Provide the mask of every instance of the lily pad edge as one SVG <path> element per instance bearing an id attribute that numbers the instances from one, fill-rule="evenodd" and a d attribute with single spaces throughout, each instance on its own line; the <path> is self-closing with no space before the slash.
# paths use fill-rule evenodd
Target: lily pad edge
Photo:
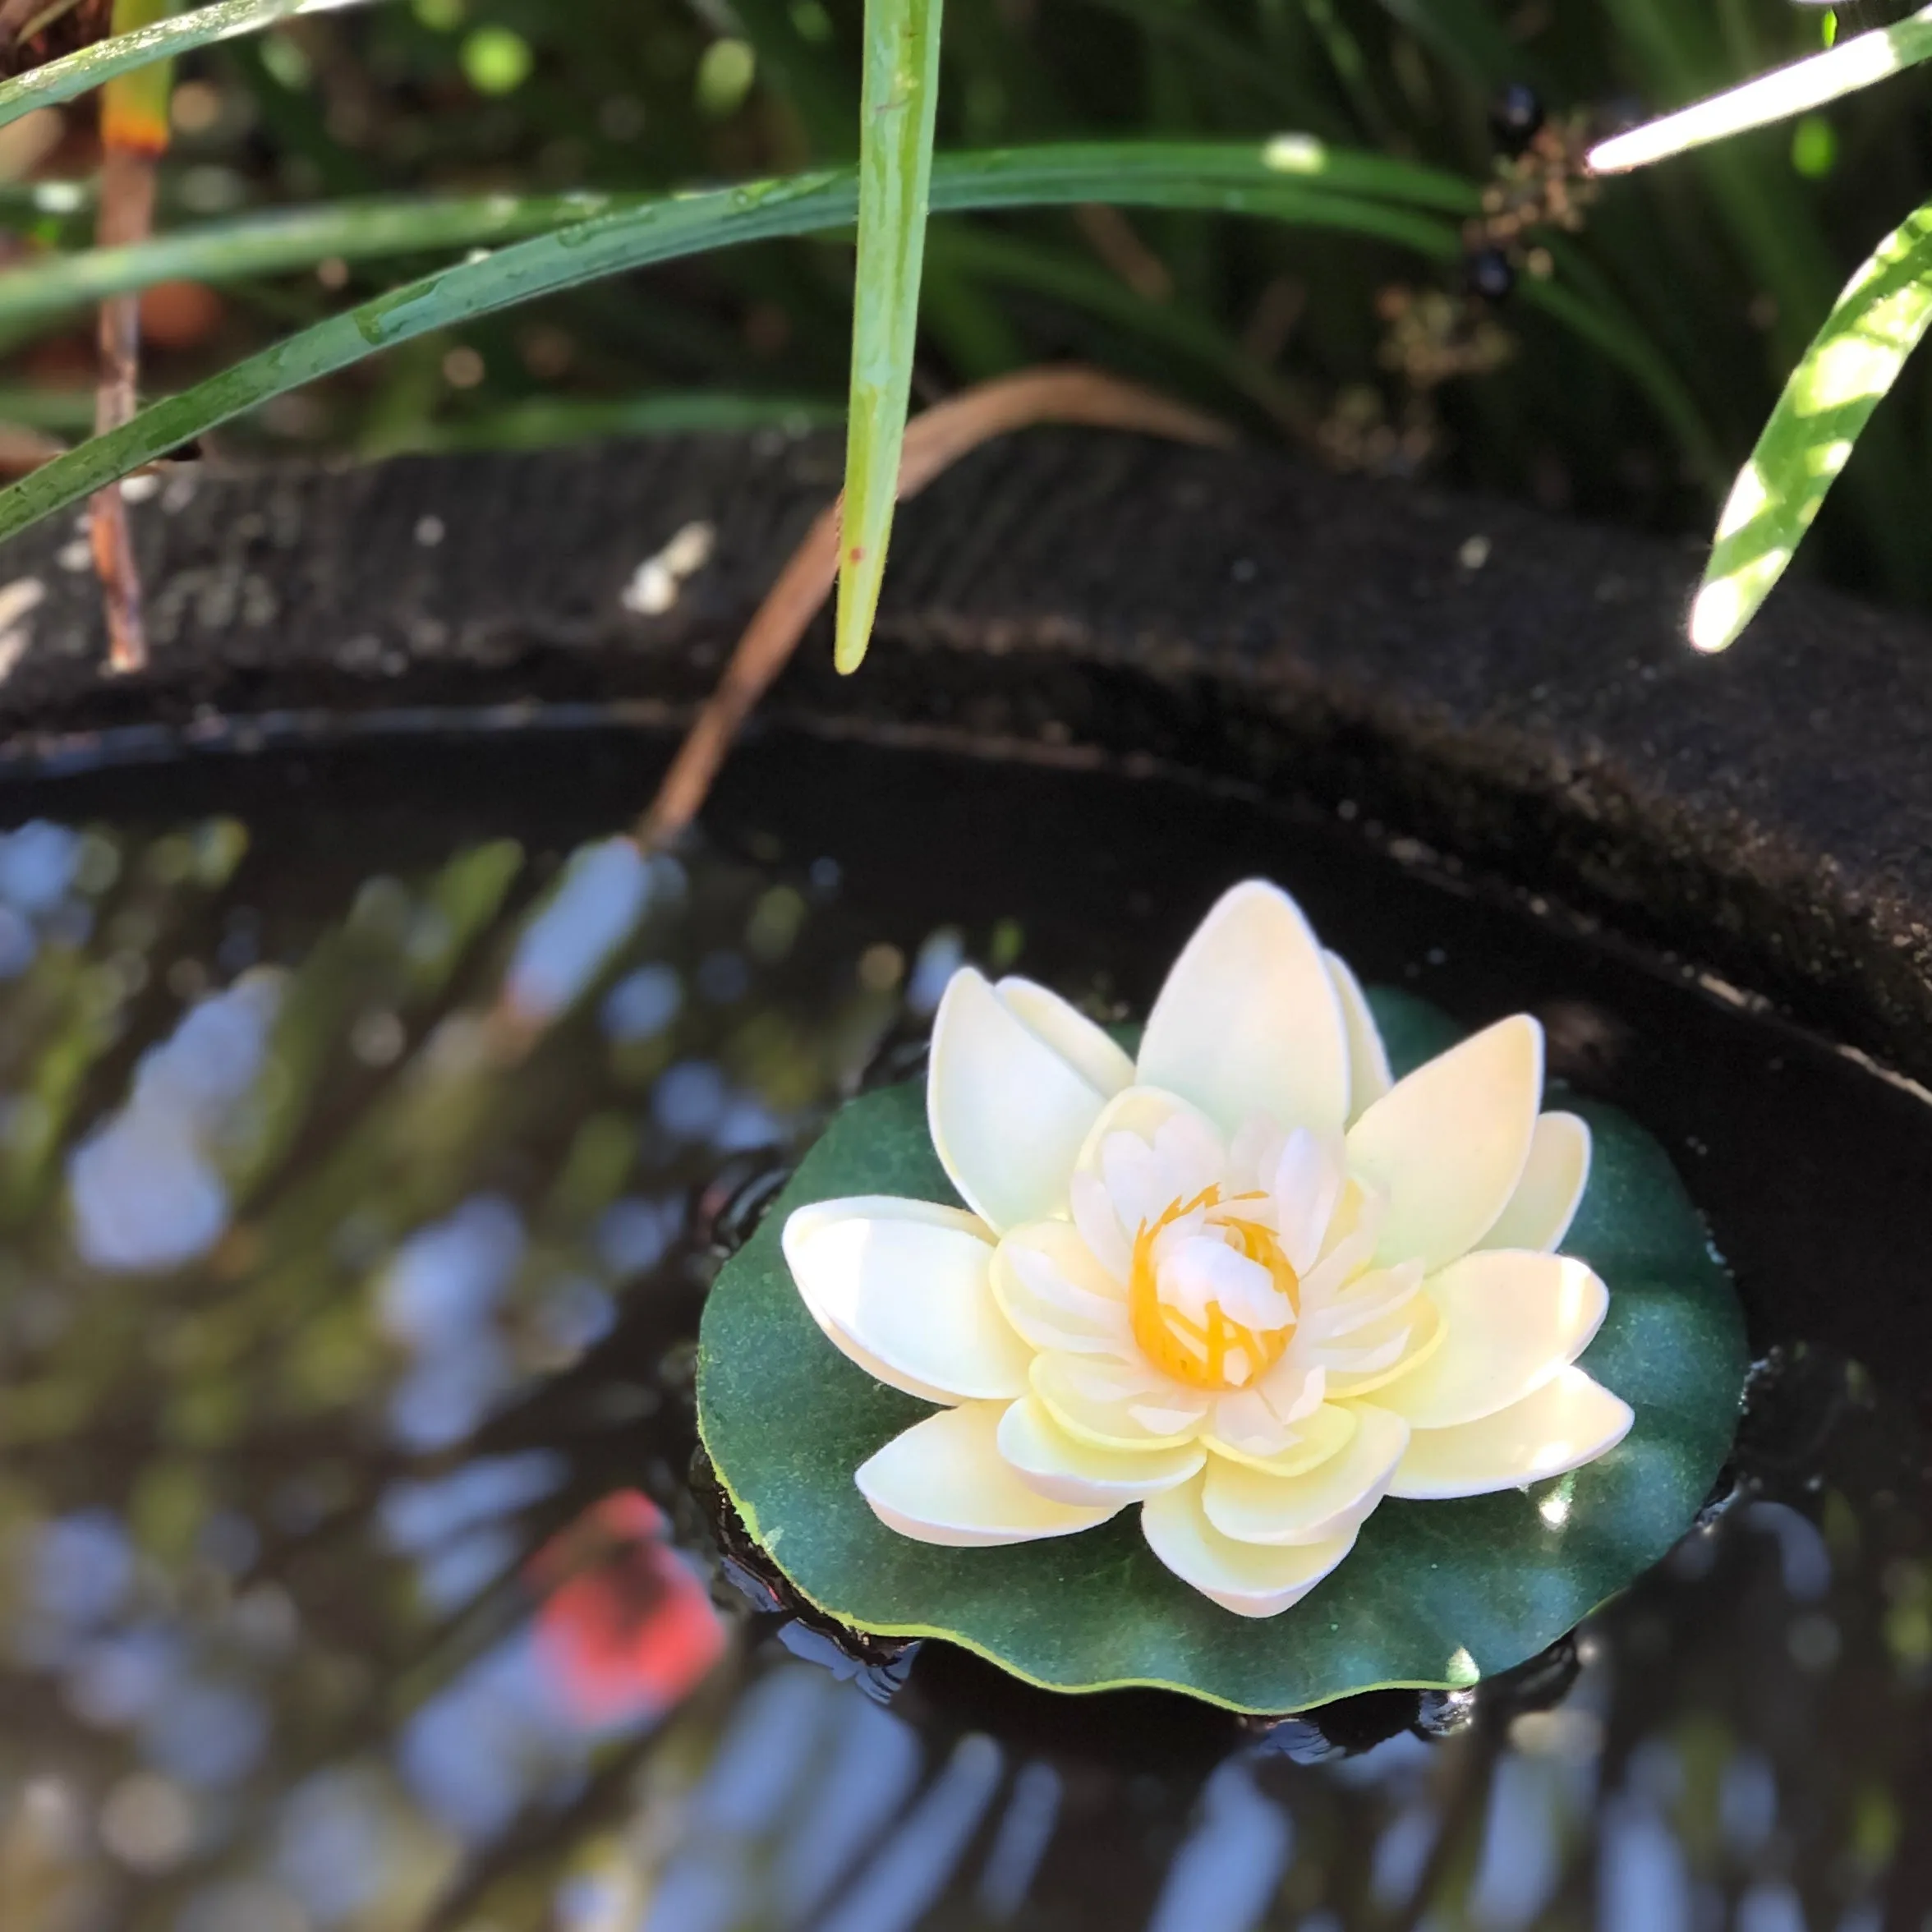
<path id="1" fill-rule="evenodd" d="M 1286 1709 L 1258 1706 L 1226 1699 L 1188 1682 L 1153 1677 L 1072 1683 L 1056 1681 L 1029 1672 L 963 1632 L 939 1626 L 859 1621 L 806 1589 L 761 1531 L 756 1511 L 730 1484 L 706 1438 L 701 1414 L 699 1435 L 717 1483 L 761 1553 L 780 1571 L 795 1594 L 821 1615 L 861 1635 L 940 1641 L 970 1653 L 1031 1687 L 1062 1695 L 1081 1696 L 1138 1690 L 1166 1691 L 1241 1716 L 1286 1718 L 1355 1696 L 1388 1690 L 1450 1690 L 1469 1689 L 1481 1677 L 1400 1678 L 1356 1686 L 1338 1696 L 1318 1697 Z M 1584 1613 L 1587 1617 L 1623 1592 L 1615 1589 Z"/>

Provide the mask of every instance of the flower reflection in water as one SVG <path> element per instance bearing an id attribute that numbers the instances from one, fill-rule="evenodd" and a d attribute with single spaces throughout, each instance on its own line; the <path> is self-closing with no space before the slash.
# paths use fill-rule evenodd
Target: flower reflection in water
<path id="1" fill-rule="evenodd" d="M 984 881 L 914 879 L 861 890 L 808 843 L 652 861 L 608 839 L 555 862 L 423 818 L 405 835 L 334 835 L 284 863 L 306 805 L 259 820 L 145 836 L 31 826 L 0 840 L 0 1916 L 7 1932 L 890 1932 L 973 1925 L 1116 1932 L 1342 1932 L 1356 1926 L 1856 1932 L 1917 1923 L 1932 1599 L 1926 1494 L 1910 1428 L 1860 1373 L 1816 1350 L 1772 1375 L 1746 1495 L 1585 1631 L 1574 1682 L 1483 1688 L 1456 1707 L 1392 1704 L 1345 1749 L 1309 1720 L 1265 1734 L 1150 1703 L 1064 1709 L 927 1652 L 869 1686 L 798 1662 L 778 1629 L 696 1566 L 706 1539 L 688 1489 L 690 1343 L 729 1172 L 791 1157 L 826 1109 L 878 1060 L 910 1071 L 941 986 L 964 960 L 1080 990 L 1126 968 L 1093 950 L 1129 887 L 1100 866 L 1056 877 L 1040 926 L 1019 929 Z M 997 850 L 1028 851 L 1000 781 L 948 769 L 945 789 Z M 1174 935 L 1149 938 L 1143 997 Z"/>

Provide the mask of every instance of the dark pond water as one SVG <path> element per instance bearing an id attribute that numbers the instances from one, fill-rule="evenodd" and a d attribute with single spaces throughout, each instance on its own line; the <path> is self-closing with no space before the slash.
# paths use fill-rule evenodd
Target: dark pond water
<path id="1" fill-rule="evenodd" d="M 702 846 L 641 869 L 608 841 L 644 802 L 665 747 L 616 730 L 347 745 L 67 778 L 12 792 L 0 861 L 0 1917 L 4 1932 L 734 1932 L 1005 1927 L 1128 1932 L 1607 1927 L 1615 1932 L 1919 1932 L 1932 1905 L 1932 1497 L 1921 1430 L 1932 1401 L 1932 1111 L 1924 1099 L 1671 972 L 1377 855 L 1357 830 L 1161 782 L 768 738 L 733 767 Z M 716 1257 L 829 1105 L 868 1073 L 912 1068 L 944 976 L 962 958 L 1020 967 L 1111 1014 L 1143 1008 L 1175 945 L 1222 886 L 1257 871 L 1286 882 L 1367 978 L 1414 987 L 1471 1024 L 1526 1005 L 1548 1025 L 1553 1071 L 1631 1110 L 1672 1148 L 1738 1271 L 1763 1357 L 1732 1487 L 1668 1562 L 1545 1659 L 1459 1698 L 1386 1694 L 1270 1728 L 1150 1695 L 1055 1700 L 938 1647 L 860 1662 L 730 1582 L 692 1472 L 692 1335 Z"/>

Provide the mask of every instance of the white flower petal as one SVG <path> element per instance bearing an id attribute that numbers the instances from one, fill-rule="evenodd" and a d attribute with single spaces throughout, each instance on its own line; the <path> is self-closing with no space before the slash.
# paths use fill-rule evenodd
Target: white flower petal
<path id="1" fill-rule="evenodd" d="M 1257 1455 L 1210 1431 L 1200 1437 L 1202 1446 L 1216 1456 L 1283 1478 L 1301 1476 L 1344 1451 L 1352 1440 L 1359 1425 L 1355 1405 L 1326 1402 L 1292 1426 L 1286 1445 L 1273 1455 Z"/>
<path id="2" fill-rule="evenodd" d="M 1288 1355 L 1261 1379 L 1258 1392 L 1281 1423 L 1297 1427 L 1321 1407 L 1327 1396 L 1327 1371 L 1322 1365 L 1309 1362 L 1304 1351 L 1291 1348 Z"/>
<path id="3" fill-rule="evenodd" d="M 1135 1451 L 1181 1447 L 1194 1439 L 1209 1410 L 1211 1397 L 1143 1370 L 1141 1390 L 1112 1392 L 1084 1366 L 1088 1359 L 1051 1350 L 1035 1356 L 1030 1374 L 1031 1387 L 1064 1430 L 1098 1448 Z"/>
<path id="4" fill-rule="evenodd" d="M 1295 901 L 1273 886 L 1254 880 L 1232 888 L 1210 911 L 1172 968 L 1149 1018 L 1137 1063 L 1137 1081 L 1178 1093 L 1198 1104 L 1226 1132 L 1232 1133 L 1258 1111 L 1288 1129 L 1303 1125 L 1326 1134 L 1343 1126 L 1348 1102 L 1348 1053 L 1341 1002 L 1313 935 Z"/>
<path id="5" fill-rule="evenodd" d="M 1367 1111 L 1346 1135 L 1350 1170 L 1389 1197 L 1376 1252 L 1383 1263 L 1420 1258 L 1432 1272 L 1467 1252 L 1498 1217 L 1524 1173 L 1543 1083 L 1543 1034 L 1536 1020 L 1520 1014 L 1489 1028 L 1415 1070 Z"/>
<path id="6" fill-rule="evenodd" d="M 1164 1189 L 1171 1200 L 1192 1201 L 1210 1188 L 1225 1183 L 1227 1165 L 1226 1148 L 1219 1134 L 1205 1117 L 1190 1109 L 1172 1112 L 1157 1129 L 1152 1143 Z"/>
<path id="7" fill-rule="evenodd" d="M 1032 1348 L 1126 1357 L 1134 1351 L 1132 1326 L 1123 1288 L 1100 1265 L 1075 1227 L 1065 1221 L 1032 1222 L 1008 1234 L 1000 1243 L 992 1262 L 991 1287 L 995 1300 L 1014 1328 Z"/>
<path id="8" fill-rule="evenodd" d="M 1484 1250 L 1463 1258 L 1428 1280 L 1417 1306 L 1433 1304 L 1442 1318 L 1443 1342 L 1430 1357 L 1382 1387 L 1376 1400 L 1420 1429 L 1446 1428 L 1493 1414 L 1550 1382 L 1582 1353 L 1598 1330 L 1608 1309 L 1608 1292 L 1603 1281 L 1581 1261 L 1556 1255 Z"/>
<path id="9" fill-rule="evenodd" d="M 888 1527 L 915 1540 L 952 1547 L 990 1547 L 1079 1533 L 1103 1522 L 1117 1512 L 1121 1504 L 1074 1505 L 1052 1500 L 1025 1484 L 998 1451 L 997 1432 L 1005 1405 L 976 1401 L 927 1417 L 888 1443 L 857 1471 L 855 1481 L 875 1513 Z"/>
<path id="10" fill-rule="evenodd" d="M 1410 1262 L 1358 1276 L 1341 1292 L 1321 1306 L 1304 1305 L 1301 1331 L 1310 1342 L 1337 1342 L 1356 1336 L 1367 1327 L 1398 1313 L 1419 1293 L 1424 1276 L 1420 1263 Z"/>
<path id="11" fill-rule="evenodd" d="M 1336 1343 L 1315 1346 L 1311 1351 L 1324 1363 L 1331 1353 L 1346 1359 L 1352 1366 L 1329 1366 L 1327 1375 L 1327 1396 L 1330 1401 L 1353 1400 L 1381 1390 L 1426 1363 L 1441 1349 L 1447 1332 L 1447 1323 L 1426 1292 L 1416 1295 L 1394 1313 L 1367 1325 Z M 1389 1339 L 1400 1336 L 1403 1345 L 1396 1359 L 1390 1360 Z"/>
<path id="12" fill-rule="evenodd" d="M 1575 1115 L 1552 1111 L 1538 1118 L 1524 1172 L 1497 1221 L 1482 1236 L 1482 1245 L 1490 1249 L 1554 1251 L 1561 1246 L 1582 1200 L 1589 1180 L 1593 1146 L 1588 1123 Z"/>
<path id="13" fill-rule="evenodd" d="M 1358 980 L 1346 963 L 1335 952 L 1324 953 L 1324 962 L 1336 989 L 1343 1017 L 1350 1067 L 1348 1119 L 1351 1122 L 1393 1087 L 1392 1074 L 1376 1022 Z"/>
<path id="14" fill-rule="evenodd" d="M 1028 1485 L 1052 1500 L 1082 1506 L 1122 1506 L 1190 1479 L 1203 1466 L 1206 1453 L 1198 1444 L 1138 1451 L 1101 1449 L 1066 1433 L 1038 1399 L 1028 1396 L 1009 1406 L 998 1428 L 997 1443 L 1001 1454 Z"/>
<path id="15" fill-rule="evenodd" d="M 1320 1259 L 1303 1276 L 1302 1294 L 1304 1305 L 1319 1305 L 1334 1299 L 1344 1286 L 1369 1266 L 1374 1258 L 1387 1204 L 1382 1194 L 1351 1176 L 1345 1183 L 1325 1233 Z"/>
<path id="16" fill-rule="evenodd" d="M 1106 1098 L 1132 1083 L 1134 1067 L 1130 1056 L 1101 1027 L 1058 995 L 1024 978 L 1008 976 L 996 982 L 994 990 L 1002 1003 Z"/>
<path id="17" fill-rule="evenodd" d="M 1287 1138 L 1284 1131 L 1264 1114 L 1251 1114 L 1234 1134 L 1229 1144 L 1228 1181 L 1232 1190 L 1240 1193 L 1263 1190 L 1271 1186 Z"/>
<path id="18" fill-rule="evenodd" d="M 1097 1175 L 1077 1169 L 1070 1180 L 1070 1200 L 1074 1224 L 1097 1265 L 1117 1284 L 1124 1288 L 1131 1275 L 1132 1245 L 1106 1186 Z"/>
<path id="19" fill-rule="evenodd" d="M 1358 1428 L 1345 1451 L 1306 1474 L 1288 1478 L 1267 1474 L 1242 1463 L 1211 1457 L 1205 1474 L 1203 1505 L 1208 1521 L 1223 1534 L 1240 1542 L 1272 1545 L 1303 1545 L 1355 1533 L 1382 1500 L 1410 1439 L 1409 1425 L 1401 1419 L 1370 1405 L 1357 1406 Z"/>
<path id="20" fill-rule="evenodd" d="M 997 1231 L 1064 1212 L 1074 1161 L 1104 1103 L 1105 1097 L 1005 1005 L 981 974 L 968 967 L 954 974 L 942 999 L 934 1026 L 928 1079 L 928 1120 L 933 1145 L 949 1178 L 963 1198 Z"/>
<path id="21" fill-rule="evenodd" d="M 1284 1255 L 1298 1276 L 1307 1275 L 1315 1265 L 1338 1204 L 1346 1178 L 1339 1144 L 1329 1145 L 1305 1129 L 1298 1129 L 1286 1138 L 1274 1170 L 1263 1184 L 1272 1195 L 1277 1229 Z"/>
<path id="22" fill-rule="evenodd" d="M 1255 1331 L 1286 1328 L 1294 1319 L 1294 1304 L 1267 1267 L 1230 1246 L 1218 1231 L 1211 1230 L 1188 1238 L 1169 1249 L 1158 1263 L 1161 1299 L 1195 1322 L 1206 1322 L 1208 1305 L 1216 1303 L 1230 1320 Z"/>
<path id="23" fill-rule="evenodd" d="M 1297 1437 L 1296 1426 L 1276 1413 L 1258 1389 L 1246 1389 L 1221 1395 L 1216 1399 L 1208 1420 L 1208 1429 L 1218 1439 L 1228 1442 L 1240 1457 L 1264 1460 L 1282 1453 Z"/>
<path id="24" fill-rule="evenodd" d="M 1237 1542 L 1224 1535 L 1208 1521 L 1203 1506 L 1203 1477 L 1150 1498 L 1141 1509 L 1143 1534 L 1157 1558 L 1183 1581 L 1237 1615 L 1259 1618 L 1280 1614 L 1304 1597 L 1347 1556 L 1355 1542 L 1354 1531 L 1312 1544 L 1275 1548 Z"/>
<path id="25" fill-rule="evenodd" d="M 1398 1497 L 1440 1500 L 1491 1493 L 1566 1473 L 1594 1460 L 1620 1442 L 1635 1420 L 1631 1407 L 1580 1369 L 1571 1366 L 1536 1392 L 1485 1418 L 1447 1428 L 1414 1431 L 1389 1490 Z"/>
<path id="26" fill-rule="evenodd" d="M 1017 1396 L 1025 1392 L 1032 1351 L 1008 1322 L 995 1301 L 990 1276 L 993 1250 L 984 1226 L 972 1216 L 933 1204 L 872 1197 L 814 1204 L 789 1217 L 781 1240 L 785 1258 L 807 1307 L 832 1339 L 879 1378 L 913 1394 L 948 1401 Z"/>
<path id="27" fill-rule="evenodd" d="M 1125 1090 L 1106 1103 L 1079 1151 L 1074 1170 L 1101 1179 L 1129 1243 L 1142 1225 L 1154 1222 L 1175 1200 L 1185 1200 L 1221 1175 L 1226 1153 L 1211 1122 L 1188 1102 L 1157 1088 L 1138 1085 Z M 1198 1171 L 1207 1175 L 1188 1194 L 1180 1191 Z"/>
<path id="28" fill-rule="evenodd" d="M 944 1390 L 899 1371 L 863 1347 L 833 1322 L 812 1290 L 824 1282 L 817 1274 L 802 1277 L 791 1255 L 812 1229 L 849 1214 L 880 1214 L 908 1209 L 912 1217 L 952 1217 L 958 1211 L 936 1204 L 904 1201 L 895 1197 L 861 1197 L 813 1203 L 797 1210 L 789 1217 L 781 1239 L 794 1282 L 816 1324 L 843 1354 L 876 1380 L 926 1401 L 950 1405 L 957 1398 Z"/>

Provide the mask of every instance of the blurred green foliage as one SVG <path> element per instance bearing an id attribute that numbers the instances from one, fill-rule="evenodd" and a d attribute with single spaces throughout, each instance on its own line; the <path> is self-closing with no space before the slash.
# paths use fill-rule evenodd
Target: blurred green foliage
<path id="1" fill-rule="evenodd" d="M 1600 188 L 1574 231 L 1533 220 L 1502 248 L 1429 264 L 1373 240 L 1191 209 L 1024 209 L 936 220 L 922 301 L 914 402 L 1029 361 L 1076 356 L 1170 390 L 1345 468 L 1431 475 L 1662 528 L 1708 531 L 1714 482 L 1744 454 L 1846 277 L 1874 239 L 1870 212 L 1932 192 L 1912 80 Z M 163 189 L 164 230 L 263 209 L 380 194 L 665 191 L 851 161 L 856 147 L 862 21 L 857 0 L 398 0 L 295 18 L 183 60 Z M 1571 145 L 1819 47 L 1818 10 L 1765 0 L 952 0 L 944 25 L 938 146 L 1309 134 L 1491 183 L 1501 163 L 1490 114 L 1501 89 L 1526 83 Z M 849 235 L 764 241 L 622 275 L 421 337 L 270 402 L 223 437 L 361 452 L 515 440 L 648 426 L 668 393 L 683 400 L 665 420 L 781 422 L 843 407 L 853 309 Z M 452 258 L 343 252 L 222 283 L 218 299 L 168 288 L 148 298 L 150 393 L 173 390 Z M 1926 592 L 1932 558 L 1917 533 L 1932 391 L 1914 371 L 1861 442 L 1810 551 L 1838 579 L 1901 599 Z M 40 316 L 12 346 L 0 391 L 34 390 L 41 422 L 62 386 L 91 380 L 84 331 L 70 312 Z M 84 180 L 92 169 L 85 101 L 56 130 L 0 129 L 0 174 Z M 75 217 L 20 189 L 0 191 L 16 255 L 85 245 Z M 1693 403 L 1668 419 L 1628 373 L 1640 352 Z"/>

